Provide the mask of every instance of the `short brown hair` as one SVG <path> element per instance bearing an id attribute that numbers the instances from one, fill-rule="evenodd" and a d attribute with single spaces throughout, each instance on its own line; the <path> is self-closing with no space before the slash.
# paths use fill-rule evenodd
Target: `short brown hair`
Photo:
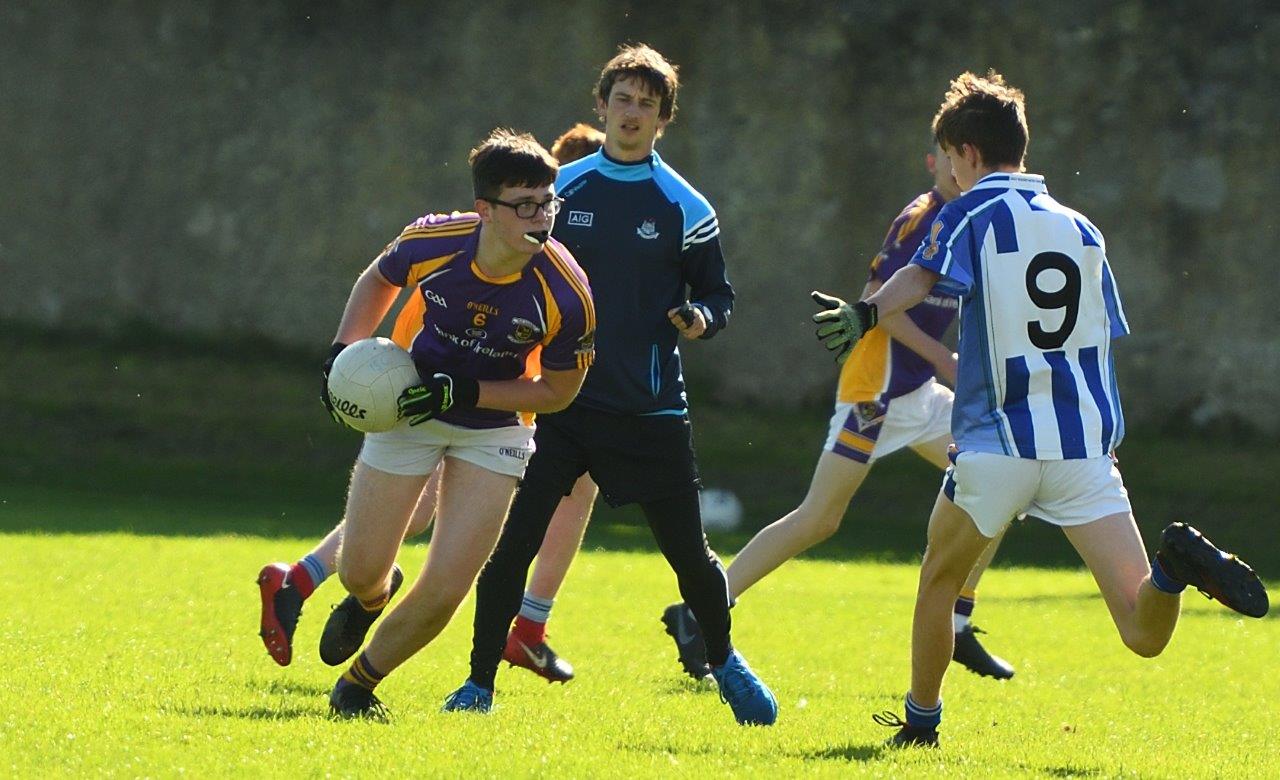
<path id="1" fill-rule="evenodd" d="M 1029 140 L 1029 130 L 1025 112 L 1025 96 L 1021 91 L 1007 84 L 1002 75 L 991 69 L 984 78 L 968 71 L 954 79 L 933 121 L 934 136 L 940 145 L 958 150 L 966 143 L 977 149 L 987 166 L 1011 165 L 1022 168 Z"/>
<path id="2" fill-rule="evenodd" d="M 488 199 L 497 198 L 504 187 L 540 187 L 553 183 L 558 173 L 559 165 L 555 158 L 530 134 L 517 132 L 510 129 L 499 128 L 492 131 L 486 139 L 471 151 L 468 157 L 472 172 L 474 196 L 478 199 Z"/>
<path id="3" fill-rule="evenodd" d="M 657 51 L 644 43 L 620 45 L 618 52 L 602 69 L 595 92 L 601 101 L 607 102 L 612 88 L 618 79 L 637 78 L 652 92 L 660 98 L 659 118 L 668 121 L 674 118 L 677 109 L 676 98 L 679 85 L 678 67 L 668 61 Z"/>
<path id="4" fill-rule="evenodd" d="M 550 152 L 560 164 L 564 165 L 591 154 L 601 148 L 605 138 L 604 133 L 592 126 L 585 123 L 577 123 L 556 139 L 551 148 Z"/>

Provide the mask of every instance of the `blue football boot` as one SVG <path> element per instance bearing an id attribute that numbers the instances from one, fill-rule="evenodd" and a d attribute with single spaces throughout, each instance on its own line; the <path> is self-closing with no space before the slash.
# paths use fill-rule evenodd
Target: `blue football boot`
<path id="1" fill-rule="evenodd" d="M 774 695 L 753 671 L 742 656 L 735 649 L 723 665 L 711 668 L 711 672 L 719 687 L 721 699 L 729 704 L 739 725 L 772 725 L 777 719 L 778 708 Z"/>
<path id="2" fill-rule="evenodd" d="M 442 708 L 441 712 L 457 712 L 461 711 L 481 713 L 489 713 L 493 706 L 493 692 L 478 685 L 468 679 L 462 686 L 447 697 Z"/>

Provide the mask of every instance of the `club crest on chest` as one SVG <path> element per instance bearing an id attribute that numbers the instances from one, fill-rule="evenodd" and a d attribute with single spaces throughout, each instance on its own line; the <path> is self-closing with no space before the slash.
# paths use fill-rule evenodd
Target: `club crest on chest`
<path id="1" fill-rule="evenodd" d="M 656 228 L 656 222 L 652 219 L 645 219 L 636 231 L 638 236 L 643 239 L 650 240 L 655 239 L 659 237 L 659 233 Z"/>
<path id="2" fill-rule="evenodd" d="M 512 331 L 507 337 L 511 342 L 519 345 L 528 344 L 541 339 L 543 335 L 541 328 L 534 323 L 522 318 L 516 317 L 512 317 Z"/>

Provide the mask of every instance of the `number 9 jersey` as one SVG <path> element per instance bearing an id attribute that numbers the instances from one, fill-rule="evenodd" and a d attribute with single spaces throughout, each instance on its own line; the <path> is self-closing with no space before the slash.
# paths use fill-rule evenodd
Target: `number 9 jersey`
<path id="1" fill-rule="evenodd" d="M 1099 230 L 1082 215 L 1058 203 L 1048 194 L 1041 176 L 998 172 L 983 177 L 967 192 L 945 205 L 911 262 L 942 275 L 937 289 L 961 296 L 959 366 L 952 429 L 958 449 L 1040 460 L 1084 459 L 1106 455 L 1118 446 L 1123 436 L 1123 420 L 1111 351 L 1111 340 L 1129 332 Z"/>

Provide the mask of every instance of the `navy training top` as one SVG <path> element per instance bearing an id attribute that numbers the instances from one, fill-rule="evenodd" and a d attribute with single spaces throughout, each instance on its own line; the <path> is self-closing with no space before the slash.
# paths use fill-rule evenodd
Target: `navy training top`
<path id="1" fill-rule="evenodd" d="M 710 338 L 727 324 L 735 295 L 726 275 L 716 213 L 707 200 L 654 152 L 640 161 L 625 163 L 612 159 L 601 150 L 561 168 L 555 187 L 565 203 L 552 231 L 555 238 L 567 247 L 588 275 L 597 310 L 596 358 L 575 403 L 616 414 L 682 414 L 688 409 L 678 345 L 679 335 L 666 312 L 688 300 L 701 308 L 709 326 L 701 338 Z"/>

